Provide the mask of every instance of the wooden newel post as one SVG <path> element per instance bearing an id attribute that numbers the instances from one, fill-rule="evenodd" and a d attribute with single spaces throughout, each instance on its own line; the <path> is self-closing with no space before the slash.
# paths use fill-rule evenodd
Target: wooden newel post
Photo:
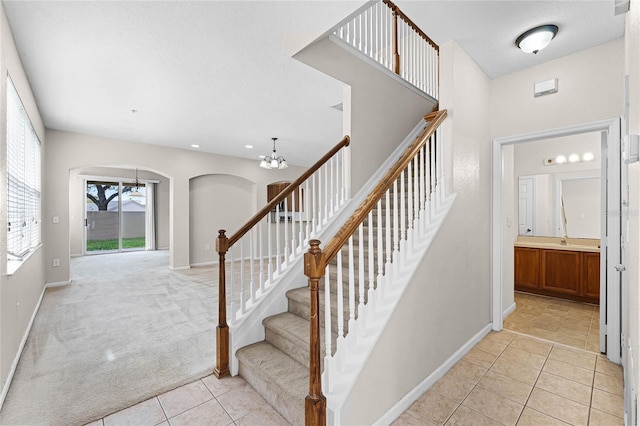
<path id="1" fill-rule="evenodd" d="M 394 6 L 392 11 L 393 15 L 393 29 L 392 33 L 393 53 L 393 60 L 394 72 L 399 75 L 400 73 L 400 58 L 398 46 L 398 16 L 399 14 L 397 6 Z"/>
<path id="2" fill-rule="evenodd" d="M 309 251 L 304 255 L 304 273 L 309 278 L 310 296 L 310 358 L 309 393 L 305 399 L 305 424 L 309 426 L 322 426 L 326 425 L 326 397 L 322 394 L 321 375 L 321 356 L 320 333 L 319 298 L 319 281 L 325 272 L 325 257 L 319 246 L 320 240 L 309 240 L 310 247 Z"/>
<path id="3" fill-rule="evenodd" d="M 229 248 L 228 239 L 225 234 L 226 230 L 219 230 L 219 235 L 216 240 L 216 250 L 219 254 L 219 290 L 218 313 L 218 325 L 216 329 L 216 366 L 213 372 L 218 379 L 229 375 L 229 329 L 227 323 L 226 304 L 225 255 Z"/>

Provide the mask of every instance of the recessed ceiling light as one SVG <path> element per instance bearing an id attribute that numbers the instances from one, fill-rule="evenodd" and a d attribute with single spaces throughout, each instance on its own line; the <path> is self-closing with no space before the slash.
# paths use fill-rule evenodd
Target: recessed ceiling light
<path id="1" fill-rule="evenodd" d="M 258 158 L 260 159 L 264 159 L 265 157 L 265 155 L 259 155 Z"/>
<path id="2" fill-rule="evenodd" d="M 248 144 L 244 146 L 246 147 L 244 148 L 248 149 L 252 149 L 255 147 L 252 145 Z"/>
<path id="3" fill-rule="evenodd" d="M 583 153 L 582 160 L 585 161 L 591 161 L 595 160 L 595 156 L 593 153 L 589 152 L 588 152 L 584 154 Z"/>
<path id="4" fill-rule="evenodd" d="M 515 42 L 516 46 L 526 53 L 532 53 L 536 54 L 547 46 L 556 35 L 558 31 L 558 26 L 549 24 L 533 28 L 525 32 L 518 37 Z"/>
<path id="5" fill-rule="evenodd" d="M 567 161 L 566 157 L 564 155 L 560 155 L 556 157 L 556 163 L 561 164 L 566 163 Z"/>
<path id="6" fill-rule="evenodd" d="M 194 148 L 200 148 L 200 145 L 196 144 L 191 144 L 191 147 Z"/>
<path id="7" fill-rule="evenodd" d="M 570 163 L 574 163 L 580 161 L 580 157 L 579 155 L 574 153 L 569 156 L 568 160 Z"/>

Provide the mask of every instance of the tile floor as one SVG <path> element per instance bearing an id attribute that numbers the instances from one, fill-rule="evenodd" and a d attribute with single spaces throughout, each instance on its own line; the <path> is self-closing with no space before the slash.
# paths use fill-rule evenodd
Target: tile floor
<path id="1" fill-rule="evenodd" d="M 611 426 L 623 424 L 623 388 L 621 367 L 611 363 L 602 355 L 507 331 L 490 333 L 409 408 L 393 425 L 416 425 L 601 425 Z"/>
<path id="2" fill-rule="evenodd" d="M 578 425 L 602 425 L 611 426 L 623 424 L 623 399 L 622 370 L 620 366 L 610 363 L 604 356 L 508 331 L 490 333 L 393 423 L 401 426 L 424 425 Z M 219 379 L 208 375 L 203 379 L 168 392 L 94 422 L 88 426 L 137 425 L 160 425 L 165 426 L 188 425 L 287 425 L 286 421 L 239 377 Z"/>
<path id="3" fill-rule="evenodd" d="M 585 349 L 594 352 L 599 352 L 599 306 L 519 292 L 515 292 L 516 310 L 507 317 L 504 322 L 504 328 L 525 334 L 564 344 L 581 349 Z"/>
<path id="4" fill-rule="evenodd" d="M 127 425 L 144 426 L 149 425 L 178 426 L 251 425 L 267 426 L 288 424 L 255 390 L 239 377 L 228 377 L 220 380 L 212 375 L 160 395 L 91 423 L 86 426 L 122 426 Z"/>

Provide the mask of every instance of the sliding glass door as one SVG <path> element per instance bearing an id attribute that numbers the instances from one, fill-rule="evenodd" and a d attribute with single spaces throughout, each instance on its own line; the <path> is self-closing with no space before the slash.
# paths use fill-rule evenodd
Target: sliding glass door
<path id="1" fill-rule="evenodd" d="M 145 250 L 145 242 L 146 190 L 144 184 L 134 186 L 120 182 L 86 181 L 85 233 L 86 239 L 85 249 L 88 254 L 123 251 L 128 250 Z"/>

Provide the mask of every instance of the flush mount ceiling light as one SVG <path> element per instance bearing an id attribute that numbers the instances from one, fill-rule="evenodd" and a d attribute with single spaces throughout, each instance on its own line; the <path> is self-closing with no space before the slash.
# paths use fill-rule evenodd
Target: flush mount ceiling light
<path id="1" fill-rule="evenodd" d="M 260 163 L 260 167 L 267 169 L 284 169 L 288 167 L 286 161 L 283 156 L 278 156 L 276 150 L 276 140 L 279 138 L 273 137 L 273 150 L 271 155 L 264 157 Z"/>
<path id="2" fill-rule="evenodd" d="M 556 35 L 558 31 L 558 26 L 549 24 L 533 28 L 525 32 L 518 37 L 515 42 L 516 46 L 525 52 L 537 54 L 541 50 L 547 46 Z"/>

